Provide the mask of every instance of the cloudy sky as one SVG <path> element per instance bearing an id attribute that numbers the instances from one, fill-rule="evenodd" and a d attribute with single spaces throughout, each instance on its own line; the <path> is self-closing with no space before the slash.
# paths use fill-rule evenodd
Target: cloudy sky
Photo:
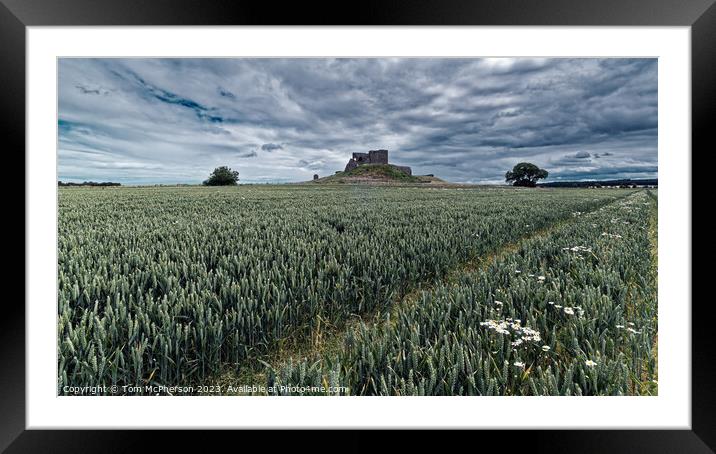
<path id="1" fill-rule="evenodd" d="M 59 63 L 59 179 L 67 181 L 117 181 L 125 184 L 202 182 L 216 166 L 227 165 L 240 172 L 241 182 L 273 182 L 309 180 L 315 172 L 323 176 L 342 170 L 351 153 L 383 148 L 389 149 L 391 163 L 412 166 L 414 174 L 431 173 L 453 182 L 503 183 L 504 173 L 520 161 L 530 161 L 550 171 L 549 181 L 622 178 L 651 178 L 657 176 L 657 59 L 537 59 L 515 58 L 463 59 L 320 59 L 61 59 Z"/>

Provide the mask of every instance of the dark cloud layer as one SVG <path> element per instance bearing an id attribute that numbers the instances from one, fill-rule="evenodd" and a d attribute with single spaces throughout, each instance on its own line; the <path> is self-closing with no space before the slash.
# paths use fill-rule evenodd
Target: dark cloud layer
<path id="1" fill-rule="evenodd" d="M 415 173 L 433 173 L 450 181 L 500 183 L 505 172 L 519 161 L 530 161 L 549 170 L 551 180 L 657 176 L 657 59 L 416 59 L 383 58 L 379 59 L 61 59 L 59 65 L 59 178 L 69 180 L 109 180 L 130 183 L 200 182 L 217 165 L 228 165 L 240 171 L 242 181 L 295 181 L 311 179 L 312 174 L 329 175 L 342 168 L 352 152 L 383 148 L 391 150 L 391 162 L 413 166 Z"/>

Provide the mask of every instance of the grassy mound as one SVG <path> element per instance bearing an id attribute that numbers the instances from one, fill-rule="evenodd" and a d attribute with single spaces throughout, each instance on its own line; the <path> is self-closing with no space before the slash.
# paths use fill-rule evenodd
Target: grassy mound
<path id="1" fill-rule="evenodd" d="M 344 173 L 344 176 L 366 176 L 384 178 L 408 182 L 418 182 L 419 179 L 404 172 L 390 165 L 378 164 L 370 164 L 366 165 L 363 165 Z"/>
<path id="2" fill-rule="evenodd" d="M 320 180 L 327 182 L 338 182 L 344 180 L 365 180 L 390 181 L 406 183 L 418 183 L 422 181 L 417 177 L 412 176 L 390 165 L 376 164 L 366 164 L 358 167 L 347 172 L 339 172 L 331 176 Z"/>

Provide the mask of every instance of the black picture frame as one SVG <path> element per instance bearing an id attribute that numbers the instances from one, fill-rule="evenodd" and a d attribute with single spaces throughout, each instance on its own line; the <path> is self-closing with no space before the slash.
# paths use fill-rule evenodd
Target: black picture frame
<path id="1" fill-rule="evenodd" d="M 472 25 L 667 26 L 690 26 L 692 34 L 691 52 L 692 78 L 692 148 L 706 150 L 712 134 L 710 120 L 716 116 L 716 7 L 713 0 L 514 0 L 370 1 L 328 4 L 293 2 L 282 5 L 264 1 L 120 0 L 0 0 L 0 130 L 7 151 L 19 155 L 25 148 L 25 90 L 26 26 L 127 25 L 433 25 L 456 26 Z M 523 446 L 531 450 L 555 452 L 713 452 L 716 448 L 716 402 L 714 388 L 714 338 L 711 332 L 710 299 L 692 299 L 692 430 L 577 430 L 519 431 L 509 434 L 486 430 L 474 439 L 475 446 L 483 445 L 485 437 L 509 441 L 507 448 Z M 169 439 L 187 449 L 197 446 L 206 449 L 207 437 L 178 434 L 119 431 L 87 431 L 25 430 L 25 309 L 17 300 L 3 304 L 0 334 L 0 449 L 9 452 L 111 452 L 165 450 Z M 375 449 L 367 433 L 335 431 L 332 449 Z M 408 436 L 390 437 L 379 445 L 385 450 L 394 445 L 407 449 L 413 442 L 425 443 L 425 437 L 414 433 Z M 269 437 L 273 448 L 283 443 L 294 447 L 304 441 L 304 435 L 293 433 L 285 437 Z M 211 439 L 222 438 L 238 447 L 244 438 L 225 432 L 214 432 Z M 314 434 L 304 446 L 321 449 Z"/>

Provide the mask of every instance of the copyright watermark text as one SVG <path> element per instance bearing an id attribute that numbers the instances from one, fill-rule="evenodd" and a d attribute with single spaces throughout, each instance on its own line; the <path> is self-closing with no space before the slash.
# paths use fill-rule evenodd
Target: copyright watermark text
<path id="1" fill-rule="evenodd" d="M 130 395 L 254 395 L 310 395 L 317 394 L 348 395 L 348 388 L 339 386 L 300 386 L 278 385 L 272 386 L 250 384 L 246 385 L 214 385 L 186 386 L 174 385 L 170 386 L 162 385 L 111 385 L 89 386 L 63 386 L 60 390 L 60 395 L 83 396 Z"/>

